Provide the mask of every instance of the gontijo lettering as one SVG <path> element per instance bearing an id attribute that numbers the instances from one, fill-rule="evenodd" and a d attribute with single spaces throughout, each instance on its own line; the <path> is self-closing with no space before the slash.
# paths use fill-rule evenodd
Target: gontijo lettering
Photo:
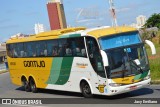
<path id="1" fill-rule="evenodd" d="M 24 61 L 23 64 L 24 62 L 24 67 L 45 67 L 45 62 L 43 61 Z"/>

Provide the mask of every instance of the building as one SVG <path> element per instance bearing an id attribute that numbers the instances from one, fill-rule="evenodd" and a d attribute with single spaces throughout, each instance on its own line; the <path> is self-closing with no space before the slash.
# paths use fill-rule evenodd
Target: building
<path id="1" fill-rule="evenodd" d="M 34 30 L 35 28 L 35 34 L 36 34 L 46 31 L 44 30 L 44 26 L 45 25 L 41 24 L 37 23 L 39 24 L 35 24 Z"/>
<path id="2" fill-rule="evenodd" d="M 137 24 L 137 26 L 141 27 L 145 24 L 147 19 L 146 16 L 140 15 L 136 18 Z"/>
<path id="3" fill-rule="evenodd" d="M 136 29 L 140 29 L 144 26 L 138 26 L 138 24 L 137 23 L 133 23 L 129 26 L 136 28 Z"/>
<path id="4" fill-rule="evenodd" d="M 64 14 L 64 9 L 63 5 L 62 0 L 50 0 L 49 2 L 48 0 L 47 7 L 48 13 L 50 25 L 50 29 L 53 30 L 65 28 L 67 27 L 66 23 L 65 12 Z"/>
<path id="5" fill-rule="evenodd" d="M 129 26 L 136 28 L 137 28 L 137 24 L 135 23 L 133 23 Z"/>
<path id="6" fill-rule="evenodd" d="M 19 33 L 16 34 L 11 36 L 10 39 L 15 38 L 22 38 L 30 36 L 30 35 Z"/>
<path id="7" fill-rule="evenodd" d="M 4 61 L 6 54 L 6 44 L 4 43 L 0 43 L 0 63 L 4 62 Z"/>

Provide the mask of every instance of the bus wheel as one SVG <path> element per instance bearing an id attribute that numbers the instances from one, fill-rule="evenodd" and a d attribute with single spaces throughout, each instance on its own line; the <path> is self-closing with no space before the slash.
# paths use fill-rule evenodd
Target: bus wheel
<path id="1" fill-rule="evenodd" d="M 31 78 L 30 81 L 31 90 L 33 93 L 37 93 L 38 90 L 35 83 L 34 79 Z"/>
<path id="2" fill-rule="evenodd" d="M 22 82 L 22 86 L 23 86 L 25 91 L 28 92 L 30 92 L 31 89 L 30 88 L 29 82 L 25 79 L 23 79 Z"/>
<path id="3" fill-rule="evenodd" d="M 82 82 L 80 86 L 81 86 L 81 90 L 84 97 L 89 98 L 93 97 L 93 95 L 90 88 L 89 84 L 86 82 Z"/>

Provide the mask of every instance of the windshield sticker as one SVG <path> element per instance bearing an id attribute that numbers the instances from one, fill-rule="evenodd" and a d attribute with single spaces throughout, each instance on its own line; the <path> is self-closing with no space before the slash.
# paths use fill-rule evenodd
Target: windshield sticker
<path id="1" fill-rule="evenodd" d="M 141 43 L 141 41 L 139 37 L 139 33 L 137 32 L 134 32 L 130 33 L 124 33 L 116 35 L 103 37 L 99 39 L 99 40 L 102 50 L 106 50 L 107 49 L 119 47 L 127 45 L 138 44 L 136 43 Z"/>
<path id="2" fill-rule="evenodd" d="M 130 53 L 131 52 L 131 48 L 127 48 L 123 50 L 125 51 L 123 52 L 127 52 Z"/>
<path id="3" fill-rule="evenodd" d="M 141 64 L 139 60 L 140 59 L 135 59 L 134 62 L 138 65 L 140 65 Z"/>

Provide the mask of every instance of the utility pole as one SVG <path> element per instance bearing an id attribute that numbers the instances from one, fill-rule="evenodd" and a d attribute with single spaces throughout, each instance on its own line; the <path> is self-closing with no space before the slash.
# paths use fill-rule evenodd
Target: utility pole
<path id="1" fill-rule="evenodd" d="M 116 27 L 117 26 L 118 26 L 117 22 L 115 9 L 114 5 L 114 1 L 113 0 L 109 0 L 110 10 L 112 18 L 112 26 Z"/>

